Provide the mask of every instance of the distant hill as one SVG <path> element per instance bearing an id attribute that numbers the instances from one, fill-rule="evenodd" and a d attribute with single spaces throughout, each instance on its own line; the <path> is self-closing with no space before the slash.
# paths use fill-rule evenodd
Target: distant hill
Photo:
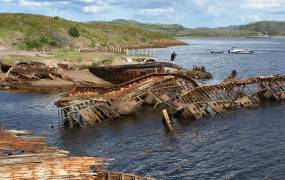
<path id="1" fill-rule="evenodd" d="M 127 20 L 119 19 L 118 20 L 114 20 L 110 22 L 113 24 L 120 24 L 131 25 L 133 26 L 142 28 L 148 31 L 154 32 L 158 32 L 169 35 L 170 36 L 176 36 L 182 33 L 189 32 L 190 29 L 185 27 L 181 25 L 175 24 L 158 24 L 142 23 L 135 21 L 131 20 Z"/>
<path id="2" fill-rule="evenodd" d="M 213 28 L 188 28 L 181 25 L 175 24 L 157 24 L 141 23 L 133 20 L 129 20 L 117 19 L 119 20 L 114 20 L 110 22 L 105 22 L 103 23 L 114 24 L 128 25 L 134 27 L 139 27 L 152 32 L 159 32 L 170 36 L 179 37 L 235 37 L 258 36 L 280 36 L 285 35 L 285 21 L 264 21 L 252 23 L 244 25 L 231 26 L 227 27 Z"/>
<path id="3" fill-rule="evenodd" d="M 240 30 L 245 31 L 243 30 L 257 32 L 265 35 L 274 36 L 284 36 L 285 34 L 285 21 L 259 21 L 261 22 L 252 23 L 245 25 L 241 25 L 237 27 L 236 28 Z"/>
<path id="4" fill-rule="evenodd" d="M 115 23 L 108 23 L 108 24 L 100 22 L 96 23 L 86 23 L 69 21 L 58 17 L 51 17 L 38 15 L 3 13 L 0 16 L 0 48 L 4 46 L 14 48 L 12 47 L 17 47 L 21 49 L 38 49 L 44 47 L 49 47 L 49 48 L 66 46 L 83 47 L 110 46 L 110 45 L 127 47 L 134 46 L 140 46 L 144 47 L 155 46 L 155 47 L 179 44 L 183 44 L 183 43 L 167 35 L 157 32 L 153 32 L 147 31 L 140 27 L 131 25 Z M 73 33 L 77 30 L 80 36 L 75 38 L 69 34 L 70 28 L 73 28 Z"/>

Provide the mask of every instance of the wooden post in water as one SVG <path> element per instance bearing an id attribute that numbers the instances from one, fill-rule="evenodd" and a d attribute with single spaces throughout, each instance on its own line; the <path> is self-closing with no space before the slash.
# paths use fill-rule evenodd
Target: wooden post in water
<path id="1" fill-rule="evenodd" d="M 163 119 L 169 131 L 172 131 L 170 132 L 174 131 L 174 129 L 170 118 L 168 114 L 167 109 L 163 109 L 162 111 L 163 115 Z"/>

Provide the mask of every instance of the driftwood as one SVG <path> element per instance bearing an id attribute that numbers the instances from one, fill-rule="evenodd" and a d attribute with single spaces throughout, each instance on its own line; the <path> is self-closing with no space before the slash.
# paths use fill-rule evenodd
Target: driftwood
<path id="1" fill-rule="evenodd" d="M 32 133 L 28 131 L 12 131 L 0 130 L 0 135 L 1 139 L 0 144 L 0 175 L 1 179 L 13 180 L 24 179 L 56 179 L 60 180 L 64 179 L 69 180 L 74 179 L 78 180 L 82 179 L 107 180 L 135 179 L 142 180 L 151 180 L 154 178 L 145 178 L 139 177 L 133 174 L 129 174 L 114 172 L 110 172 L 104 169 L 104 166 L 107 160 L 103 158 L 87 157 L 69 157 L 67 151 L 60 150 L 56 148 L 47 146 L 45 143 L 45 137 L 22 136 L 25 135 L 29 135 Z"/>

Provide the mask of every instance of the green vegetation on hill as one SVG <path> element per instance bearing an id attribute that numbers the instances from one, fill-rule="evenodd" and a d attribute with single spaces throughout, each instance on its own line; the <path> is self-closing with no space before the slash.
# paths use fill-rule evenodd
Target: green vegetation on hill
<path id="1" fill-rule="evenodd" d="M 129 25 L 135 27 L 139 27 L 144 29 L 148 31 L 154 32 L 158 32 L 169 35 L 170 36 L 176 36 L 180 34 L 180 33 L 184 33 L 191 29 L 187 28 L 184 27 L 184 26 L 176 24 L 157 24 L 141 23 L 136 21 L 119 19 L 118 20 L 114 20 L 109 23 L 114 24 L 122 24 Z"/>
<path id="2" fill-rule="evenodd" d="M 264 21 L 252 23 L 246 25 L 234 26 L 215 28 L 188 28 L 181 25 L 173 24 L 152 24 L 136 22 L 136 21 L 118 19 L 110 22 L 104 22 L 110 24 L 114 24 L 129 25 L 135 27 L 139 27 L 152 32 L 158 32 L 172 36 L 181 37 L 235 37 L 258 36 L 262 36 L 266 35 L 271 36 L 280 36 L 285 35 L 285 21 Z"/>
<path id="3" fill-rule="evenodd" d="M 155 46 L 164 43 L 170 45 L 175 43 L 179 44 L 180 42 L 170 37 L 159 32 L 154 32 L 146 31 L 142 28 L 130 25 L 95 23 L 86 23 L 69 21 L 58 17 L 52 17 L 37 15 L 2 13 L 0 16 L 0 46 L 18 47 L 18 48 L 27 50 L 43 48 L 44 47 L 62 47 L 66 46 L 87 48 L 85 47 L 108 46 L 112 45 L 115 46 Z"/>
<path id="4" fill-rule="evenodd" d="M 16 47 L 27 50 L 35 49 L 59 47 L 67 47 L 65 46 L 86 48 L 110 46 L 135 47 L 164 47 L 170 45 L 178 45 L 183 43 L 173 38 L 173 36 L 182 37 L 234 37 L 257 36 L 262 36 L 266 35 L 271 36 L 280 36 L 285 35 L 285 21 L 263 21 L 245 25 L 215 28 L 187 28 L 181 25 L 173 24 L 154 24 L 142 23 L 134 21 L 124 20 L 116 20 L 109 22 L 103 22 L 97 21 L 86 23 L 69 21 L 56 16 L 57 17 L 51 17 L 38 15 L 3 13 L 0 16 L 0 47 L 9 47 L 13 48 Z"/>
<path id="5" fill-rule="evenodd" d="M 182 36 L 191 37 L 240 37 L 253 36 L 257 36 L 261 35 L 257 32 L 245 30 L 241 30 L 233 28 L 195 28 L 197 29 L 193 29 L 189 32 L 182 35 Z"/>
<path id="6" fill-rule="evenodd" d="M 259 21 L 261 22 L 252 23 L 245 25 L 238 26 L 237 29 L 244 31 L 244 30 L 256 32 L 266 35 L 273 36 L 284 36 L 285 34 L 285 21 Z"/>

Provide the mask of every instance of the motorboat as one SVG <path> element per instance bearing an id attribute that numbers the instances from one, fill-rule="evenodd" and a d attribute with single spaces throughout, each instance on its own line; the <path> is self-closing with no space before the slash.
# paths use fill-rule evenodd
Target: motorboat
<path id="1" fill-rule="evenodd" d="M 209 52 L 212 54 L 221 54 L 225 52 L 223 51 L 219 51 L 213 50 Z"/>
<path id="2" fill-rule="evenodd" d="M 247 50 L 239 48 L 233 48 L 227 51 L 229 52 L 227 53 L 232 54 L 253 54 L 253 51 L 251 50 Z"/>

